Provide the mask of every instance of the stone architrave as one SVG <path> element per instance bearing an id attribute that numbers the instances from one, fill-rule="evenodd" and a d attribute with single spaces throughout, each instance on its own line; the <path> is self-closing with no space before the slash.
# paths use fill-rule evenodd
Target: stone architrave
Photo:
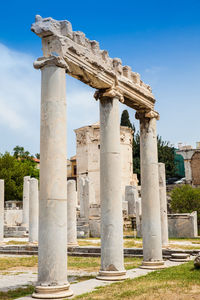
<path id="1" fill-rule="evenodd" d="M 159 116 L 157 112 L 152 111 L 147 113 L 143 112 L 137 112 L 136 116 L 140 121 L 140 153 L 141 175 L 141 187 L 142 209 L 142 223 L 143 245 L 143 262 L 141 267 L 154 269 L 157 268 L 164 268 L 164 262 L 162 256 L 161 224 L 160 211 L 159 183 L 158 168 L 157 140 L 156 125 L 156 120 Z"/>
<path id="2" fill-rule="evenodd" d="M 71 180 L 67 181 L 67 242 L 68 246 L 78 246 L 77 239 L 77 230 L 76 211 L 77 196 L 76 189 L 76 184 L 75 180 Z"/>
<path id="3" fill-rule="evenodd" d="M 36 298 L 44 298 L 48 299 L 57 298 L 64 298 L 72 295 L 67 278 L 67 186 L 66 182 L 67 178 L 66 159 L 67 155 L 66 150 L 66 101 L 65 72 L 66 64 L 62 59 L 54 57 L 41 60 L 34 65 L 37 68 L 41 68 L 42 75 L 41 92 L 41 120 L 40 143 L 40 189 L 39 212 L 39 236 L 38 259 L 38 283 L 32 296 Z"/>
<path id="4" fill-rule="evenodd" d="M 28 228 L 29 226 L 29 184 L 30 176 L 26 176 L 24 177 L 23 186 L 23 226 Z"/>
<path id="5" fill-rule="evenodd" d="M 3 241 L 4 235 L 4 180 L 0 180 L 0 241 Z"/>
<path id="6" fill-rule="evenodd" d="M 39 211 L 38 206 L 39 206 L 38 187 L 38 180 L 35 178 L 31 178 L 29 181 L 29 242 L 38 242 L 38 229 L 39 215 Z"/>
<path id="7" fill-rule="evenodd" d="M 168 225 L 167 206 L 166 185 L 165 166 L 165 164 L 163 163 L 158 163 L 159 179 L 159 186 L 160 204 L 161 223 L 161 227 L 162 245 L 164 246 L 168 246 L 169 243 L 168 238 Z"/>
<path id="8" fill-rule="evenodd" d="M 123 225 L 122 206 L 121 183 L 121 171 L 120 148 L 120 133 L 119 110 L 119 96 L 116 91 L 115 95 L 114 95 L 108 91 L 103 94 L 99 93 L 100 105 L 100 182 L 101 216 L 101 268 L 97 277 L 97 279 L 108 280 L 121 280 L 127 278 L 126 272 L 124 268 L 123 241 Z"/>
<path id="9" fill-rule="evenodd" d="M 138 199 L 138 194 L 137 187 L 135 186 L 126 186 L 125 189 L 125 199 L 128 203 L 128 215 L 134 217 L 136 216 L 136 203 Z"/>

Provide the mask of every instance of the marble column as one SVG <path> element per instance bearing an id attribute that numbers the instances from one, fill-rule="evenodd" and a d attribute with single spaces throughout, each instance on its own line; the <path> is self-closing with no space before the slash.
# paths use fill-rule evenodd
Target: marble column
<path id="1" fill-rule="evenodd" d="M 0 242 L 3 241 L 4 235 L 4 180 L 0 180 Z"/>
<path id="2" fill-rule="evenodd" d="M 100 188 L 101 210 L 101 268 L 97 277 L 97 279 L 108 280 L 121 280 L 127 278 L 126 272 L 124 268 L 123 241 L 123 228 L 122 205 L 121 178 L 120 142 L 120 132 L 119 109 L 119 99 L 117 95 L 113 97 L 113 94 L 106 93 L 99 96 L 100 102 Z"/>
<path id="3" fill-rule="evenodd" d="M 160 211 L 159 184 L 158 169 L 157 135 L 156 130 L 156 120 L 159 116 L 157 112 L 152 111 L 148 113 L 138 112 L 137 111 L 136 116 L 140 121 L 140 155 L 141 177 L 141 187 L 142 209 L 142 223 L 143 245 L 143 262 L 141 267 L 154 269 L 157 268 L 163 268 L 164 264 L 162 256 L 161 226 Z"/>
<path id="4" fill-rule="evenodd" d="M 24 226 L 28 228 L 29 226 L 29 184 L 30 176 L 26 176 L 24 177 L 23 186 L 23 224 L 22 222 L 23 226 Z"/>
<path id="5" fill-rule="evenodd" d="M 67 178 L 67 164 L 66 141 L 66 87 L 65 68 L 67 67 L 63 59 L 58 57 L 39 58 L 34 64 L 35 68 L 41 69 L 42 76 L 41 87 L 41 116 L 40 139 L 40 184 L 39 207 L 39 238 L 38 261 L 38 280 L 33 297 L 51 299 L 60 298 L 64 298 L 72 295 L 67 277 L 67 186 L 66 182 Z"/>
<path id="6" fill-rule="evenodd" d="M 161 231 L 162 241 L 162 245 L 166 247 L 169 243 L 168 238 L 168 225 L 167 206 L 166 185 L 165 165 L 164 163 L 160 163 L 158 164 L 159 176 L 159 186 L 160 204 L 161 223 Z"/>
<path id="7" fill-rule="evenodd" d="M 38 205 L 39 201 L 38 196 L 38 180 L 35 178 L 31 178 L 29 181 L 29 242 L 38 242 L 38 222 L 39 218 L 38 213 Z"/>
<path id="8" fill-rule="evenodd" d="M 85 208 L 84 199 L 85 201 L 84 192 L 85 182 L 85 178 L 81 177 L 79 177 L 78 180 L 78 190 L 80 206 L 80 216 L 81 218 L 85 218 Z"/>
<path id="9" fill-rule="evenodd" d="M 77 230 L 76 211 L 77 197 L 76 188 L 76 184 L 75 180 L 71 180 L 67 181 L 67 242 L 68 246 L 78 246 L 77 239 Z"/>
<path id="10" fill-rule="evenodd" d="M 138 191 L 136 186 L 133 186 L 129 185 L 131 186 L 126 186 L 125 189 L 125 199 L 128 203 L 128 215 L 132 217 L 135 217 L 136 215 L 136 203 L 138 199 Z"/>

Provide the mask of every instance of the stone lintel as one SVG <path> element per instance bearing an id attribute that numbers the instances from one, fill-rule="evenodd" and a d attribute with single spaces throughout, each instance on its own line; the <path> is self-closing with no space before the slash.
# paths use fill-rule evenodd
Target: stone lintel
<path id="1" fill-rule="evenodd" d="M 155 100 L 150 87 L 141 80 L 139 74 L 131 70 L 131 67 L 127 66 L 123 66 L 121 60 L 118 58 L 111 59 L 106 50 L 100 50 L 98 41 L 93 41 L 86 38 L 84 33 L 79 31 L 73 31 L 71 23 L 66 20 L 62 21 L 58 21 L 51 18 L 43 18 L 40 16 L 36 16 L 35 23 L 32 25 L 31 30 L 42 39 L 43 56 L 46 58 L 51 57 L 55 55 L 63 59 L 69 67 L 65 67 L 68 74 L 76 78 L 90 86 L 96 89 L 112 89 L 117 79 L 120 90 L 124 98 L 124 103 L 128 106 L 137 110 L 140 109 L 152 110 L 154 108 Z M 40 64 L 35 63 L 35 68 L 40 68 Z"/>

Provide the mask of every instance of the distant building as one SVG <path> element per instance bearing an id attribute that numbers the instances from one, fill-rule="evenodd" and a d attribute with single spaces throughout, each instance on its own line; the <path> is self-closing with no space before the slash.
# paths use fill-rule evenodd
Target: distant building
<path id="1" fill-rule="evenodd" d="M 196 149 L 193 149 L 191 145 L 182 146 L 182 144 L 179 144 L 179 150 L 175 153 L 182 155 L 182 156 L 184 160 L 185 171 L 186 183 L 191 184 L 195 186 L 199 186 L 200 184 L 200 142 L 197 142 L 196 145 Z"/>

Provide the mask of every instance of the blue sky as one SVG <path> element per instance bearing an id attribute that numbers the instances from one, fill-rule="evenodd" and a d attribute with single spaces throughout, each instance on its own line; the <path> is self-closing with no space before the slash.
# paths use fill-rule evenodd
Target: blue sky
<path id="1" fill-rule="evenodd" d="M 67 19 L 72 23 L 73 29 L 83 31 L 88 38 L 100 41 L 100 47 L 109 51 L 110 57 L 120 57 L 124 65 L 130 65 L 134 71 L 139 72 L 143 81 L 151 85 L 155 96 L 157 100 L 156 109 L 160 114 L 160 120 L 158 124 L 158 134 L 175 145 L 179 142 L 195 145 L 196 141 L 200 140 L 199 128 L 200 92 L 200 0 L 180 1 L 113 1 L 58 1 L 14 1 L 1 1 L 0 20 L 0 127 L 1 134 L 0 152 L 11 151 L 15 145 L 21 145 L 34 154 L 39 151 L 39 121 L 40 99 L 40 71 L 33 70 L 32 63 L 37 57 L 42 55 L 41 48 L 41 40 L 29 30 L 36 14 L 46 17 L 50 16 L 58 20 Z M 94 90 L 67 76 L 66 81 L 67 85 L 68 121 L 68 156 L 75 155 L 75 137 L 73 129 L 98 121 L 98 103 L 93 98 Z M 134 119 L 134 111 L 128 109 L 131 119 L 138 127 L 138 123 Z"/>

